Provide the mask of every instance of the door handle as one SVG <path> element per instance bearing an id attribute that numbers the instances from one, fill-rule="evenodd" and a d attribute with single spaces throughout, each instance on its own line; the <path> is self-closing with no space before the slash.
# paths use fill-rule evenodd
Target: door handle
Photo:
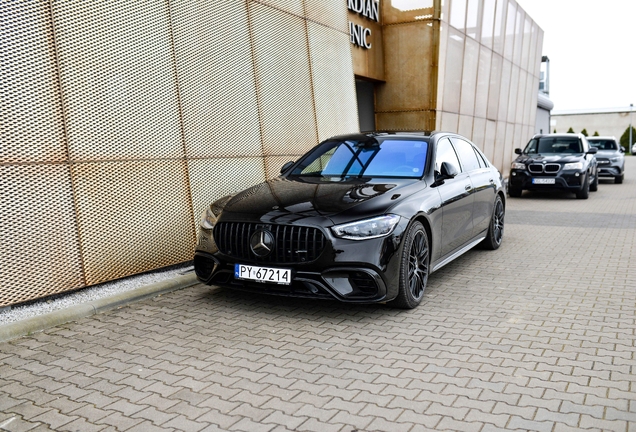
<path id="1" fill-rule="evenodd" d="M 494 179 L 489 179 L 490 184 L 494 184 Z"/>
<path id="2" fill-rule="evenodd" d="M 472 189 L 472 186 L 469 184 L 465 186 L 465 190 L 469 191 L 470 190 Z"/>

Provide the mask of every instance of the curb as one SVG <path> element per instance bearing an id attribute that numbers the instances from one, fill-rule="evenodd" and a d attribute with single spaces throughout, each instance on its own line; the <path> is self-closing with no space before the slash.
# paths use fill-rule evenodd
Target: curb
<path id="1" fill-rule="evenodd" d="M 194 273 L 184 275 L 111 296 L 59 310 L 0 326 L 0 342 L 3 342 L 59 325 L 107 311 L 124 305 L 181 289 L 197 284 L 198 281 Z"/>

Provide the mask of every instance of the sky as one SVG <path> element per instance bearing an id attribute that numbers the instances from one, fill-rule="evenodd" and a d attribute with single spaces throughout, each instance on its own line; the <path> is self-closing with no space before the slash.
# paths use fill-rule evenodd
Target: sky
<path id="1" fill-rule="evenodd" d="M 544 37 L 542 54 L 550 58 L 550 98 L 555 104 L 553 112 L 583 109 L 594 109 L 613 108 L 628 109 L 631 102 L 636 112 L 636 0 L 517 0 L 517 2 L 544 31 Z"/>

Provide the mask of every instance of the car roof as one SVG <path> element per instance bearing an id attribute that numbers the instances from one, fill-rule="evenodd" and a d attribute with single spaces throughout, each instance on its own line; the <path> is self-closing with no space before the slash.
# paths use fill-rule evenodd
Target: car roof
<path id="1" fill-rule="evenodd" d="M 590 139 L 598 140 L 596 139 L 605 140 L 611 140 L 616 141 L 616 138 L 612 136 L 594 136 L 586 138 L 589 140 Z"/>
<path id="2" fill-rule="evenodd" d="M 434 133 L 430 131 L 375 131 L 368 134 L 372 136 L 383 137 L 408 137 L 410 138 L 415 136 L 418 137 L 429 137 Z"/>
<path id="3" fill-rule="evenodd" d="M 534 138 L 549 137 L 571 137 L 586 138 L 585 136 L 579 133 L 555 133 L 551 134 L 536 134 L 532 137 Z"/>
<path id="4" fill-rule="evenodd" d="M 425 131 L 403 131 L 395 132 L 375 131 L 373 132 L 353 133 L 334 136 L 329 138 L 329 140 L 352 140 L 360 142 L 371 141 L 375 141 L 376 138 L 384 139 L 403 138 L 409 138 L 411 139 L 415 137 L 430 138 L 433 132 Z"/>

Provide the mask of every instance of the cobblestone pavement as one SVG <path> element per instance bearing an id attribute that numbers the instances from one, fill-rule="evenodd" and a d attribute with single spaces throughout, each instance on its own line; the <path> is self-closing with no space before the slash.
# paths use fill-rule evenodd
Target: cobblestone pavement
<path id="1" fill-rule="evenodd" d="M 440 430 L 477 431 L 507 430 L 564 431 L 585 430 L 636 431 L 636 157 L 628 157 L 628 176 L 622 186 L 605 182 L 585 201 L 563 193 L 528 194 L 508 201 L 505 241 L 497 252 L 473 250 L 430 277 L 425 303 L 413 311 L 395 310 L 382 305 L 352 306 L 333 302 L 305 301 L 248 295 L 199 285 L 12 341 L 0 345 L 0 430 L 139 431 L 170 430 L 201 431 L 407 431 Z"/>

